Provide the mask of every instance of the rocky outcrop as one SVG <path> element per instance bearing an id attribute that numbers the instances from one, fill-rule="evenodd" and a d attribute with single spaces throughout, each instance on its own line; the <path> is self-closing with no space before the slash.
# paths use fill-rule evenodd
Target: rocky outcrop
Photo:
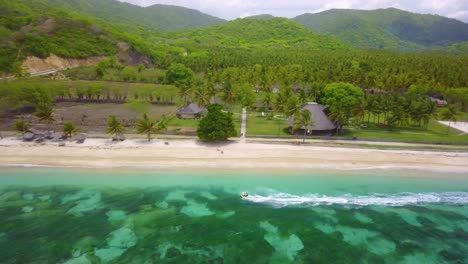
<path id="1" fill-rule="evenodd" d="M 97 56 L 91 57 L 84 59 L 76 59 L 62 58 L 53 54 L 46 58 L 41 58 L 33 56 L 28 56 L 23 63 L 23 68 L 27 73 L 31 74 L 35 74 L 48 71 L 58 70 L 77 67 L 95 65 L 99 63 L 99 62 L 107 57 L 103 56 Z"/>

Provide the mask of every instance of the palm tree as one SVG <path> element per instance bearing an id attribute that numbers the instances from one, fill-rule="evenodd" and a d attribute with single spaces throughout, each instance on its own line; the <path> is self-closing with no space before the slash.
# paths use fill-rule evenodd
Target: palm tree
<path id="1" fill-rule="evenodd" d="M 157 123 L 156 131 L 160 131 L 163 130 L 167 132 L 168 126 L 169 126 L 169 122 L 173 119 L 174 116 L 169 116 L 163 115 L 159 121 Z"/>
<path id="2" fill-rule="evenodd" d="M 77 128 L 75 126 L 72 122 L 66 122 L 63 126 L 63 134 L 64 138 L 68 138 L 73 136 L 77 132 Z"/>
<path id="3" fill-rule="evenodd" d="M 153 120 L 150 119 L 146 113 L 145 112 L 142 119 L 138 119 L 136 125 L 137 133 L 142 134 L 146 134 L 147 136 L 148 142 L 150 142 L 152 138 L 151 139 L 151 135 L 157 131 L 157 123 Z"/>
<path id="4" fill-rule="evenodd" d="M 54 122 L 56 121 L 54 117 L 54 109 L 52 105 L 48 104 L 40 104 L 36 109 L 35 115 L 38 117 L 40 122 L 45 122 L 48 132 L 50 129 L 50 125 Z"/>
<path id="5" fill-rule="evenodd" d="M 272 97 L 273 93 L 271 92 L 263 92 L 262 102 L 263 104 L 267 109 L 267 111 L 269 111 L 272 100 Z"/>
<path id="6" fill-rule="evenodd" d="M 427 129 L 430 119 L 432 118 L 436 119 L 438 118 L 437 107 L 436 103 L 431 101 L 432 100 L 427 100 L 426 103 L 426 113 L 424 121 Z"/>
<path id="7" fill-rule="evenodd" d="M 115 139 L 119 140 L 123 133 L 124 129 L 124 128 L 120 120 L 115 117 L 117 116 L 113 115 L 109 115 L 107 122 L 108 125 L 107 129 L 107 133 L 111 135 L 113 135 L 113 139 Z"/>
<path id="8" fill-rule="evenodd" d="M 23 120 L 25 119 L 17 119 L 14 124 L 14 129 L 23 134 L 29 131 L 30 129 L 30 127 L 28 123 Z"/>
<path id="9" fill-rule="evenodd" d="M 222 96 L 222 100 L 228 105 L 232 107 L 232 106 L 236 101 L 236 97 L 237 97 L 231 83 L 228 81 L 223 85 Z"/>
<path id="10" fill-rule="evenodd" d="M 310 135 L 312 132 L 312 128 L 315 124 L 312 113 L 307 109 L 305 109 L 295 115 L 294 120 L 294 129 L 304 129 L 304 132 L 303 143 L 305 143 L 306 136 L 308 131 L 310 131 Z"/>
<path id="11" fill-rule="evenodd" d="M 363 122 L 362 121 L 368 113 L 368 104 L 366 100 L 362 98 L 356 106 L 354 110 L 355 116 L 358 117 L 359 123 Z"/>
<path id="12" fill-rule="evenodd" d="M 198 86 L 193 92 L 194 101 L 201 107 L 202 107 L 206 108 L 209 104 L 210 106 L 210 102 L 212 95 L 212 94 L 208 88 L 209 87 L 203 86 Z"/>
<path id="13" fill-rule="evenodd" d="M 299 113 L 301 109 L 301 105 L 297 96 L 293 95 L 287 101 L 285 106 L 284 107 L 284 114 L 289 117 L 289 116 L 293 116 Z"/>
<path id="14" fill-rule="evenodd" d="M 336 124 L 336 129 L 338 135 L 341 130 L 346 122 L 347 118 L 346 114 L 344 110 L 340 108 L 335 106 L 336 107 L 331 107 L 330 112 L 329 118 Z"/>
<path id="15" fill-rule="evenodd" d="M 442 119 L 449 121 L 449 127 L 448 125 L 447 135 L 449 135 L 451 126 L 451 122 L 456 122 L 458 113 L 457 110 L 454 105 L 450 105 L 442 114 Z"/>

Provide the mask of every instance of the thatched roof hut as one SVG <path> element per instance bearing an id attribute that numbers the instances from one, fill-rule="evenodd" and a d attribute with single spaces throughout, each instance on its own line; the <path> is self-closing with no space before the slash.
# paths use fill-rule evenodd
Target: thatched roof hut
<path id="1" fill-rule="evenodd" d="M 199 118 L 204 115 L 206 114 L 207 110 L 206 108 L 202 107 L 195 103 L 192 103 L 187 106 L 179 110 L 177 116 L 182 119 L 194 119 Z"/>
<path id="2" fill-rule="evenodd" d="M 308 103 L 301 108 L 301 111 L 307 109 L 312 113 L 312 118 L 315 124 L 311 129 L 313 134 L 321 135 L 332 134 L 336 128 L 336 126 L 328 117 L 326 111 L 327 107 L 316 103 Z M 294 129 L 294 116 L 291 116 L 286 122 L 290 129 L 291 133 L 304 134 L 304 129 L 308 129 L 304 127 L 300 129 Z"/>

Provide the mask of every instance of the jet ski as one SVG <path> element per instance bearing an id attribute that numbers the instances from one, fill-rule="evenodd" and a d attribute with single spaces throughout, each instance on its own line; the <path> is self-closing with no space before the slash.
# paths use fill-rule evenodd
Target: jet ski
<path id="1" fill-rule="evenodd" d="M 248 193 L 246 192 L 242 192 L 240 195 L 241 198 L 245 198 L 248 197 Z"/>

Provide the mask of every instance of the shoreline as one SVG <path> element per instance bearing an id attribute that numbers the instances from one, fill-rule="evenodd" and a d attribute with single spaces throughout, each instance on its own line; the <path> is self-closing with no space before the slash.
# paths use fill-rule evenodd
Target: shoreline
<path id="1" fill-rule="evenodd" d="M 87 139 L 84 144 L 77 144 L 69 141 L 65 147 L 59 147 L 57 143 L 48 143 L 44 145 L 33 143 L 26 143 L 14 138 L 7 138 L 0 141 L 0 167 L 51 167 L 58 168 L 109 169 L 129 168 L 142 169 L 184 169 L 207 170 L 219 169 L 234 170 L 306 170 L 310 169 L 354 171 L 367 170 L 395 170 L 404 169 L 441 172 L 464 173 L 468 174 L 468 153 L 431 151 L 397 150 L 384 150 L 360 148 L 327 147 L 310 145 L 297 145 L 231 142 L 216 144 L 207 144 L 192 140 L 173 140 L 169 141 L 155 140 L 150 143 L 143 140 L 130 140 L 116 143 L 106 139 Z"/>

